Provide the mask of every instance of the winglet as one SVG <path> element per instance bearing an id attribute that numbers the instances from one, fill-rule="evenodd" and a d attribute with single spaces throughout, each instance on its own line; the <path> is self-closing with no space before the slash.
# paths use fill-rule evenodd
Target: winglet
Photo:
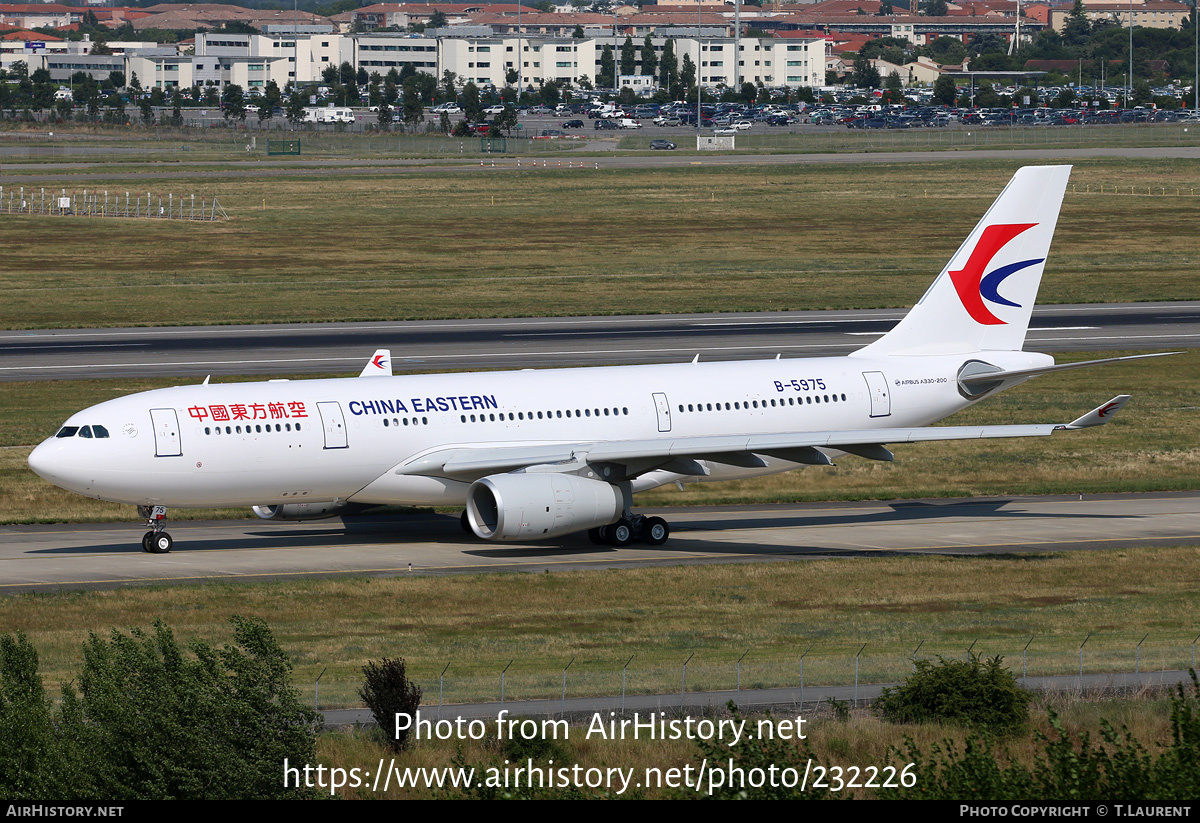
<path id="1" fill-rule="evenodd" d="M 1110 421 L 1115 415 L 1130 399 L 1131 395 L 1119 395 L 1108 402 L 1080 417 L 1065 426 L 1064 429 L 1077 429 L 1102 425 Z"/>
<path id="2" fill-rule="evenodd" d="M 359 375 L 360 377 L 383 376 L 392 376 L 390 350 L 386 349 L 381 349 L 376 351 L 370 360 Z"/>

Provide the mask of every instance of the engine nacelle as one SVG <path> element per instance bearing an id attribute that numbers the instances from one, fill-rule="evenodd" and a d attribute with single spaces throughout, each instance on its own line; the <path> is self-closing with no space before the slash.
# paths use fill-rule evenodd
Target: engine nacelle
<path id="1" fill-rule="evenodd" d="M 346 512 L 350 506 L 344 503 L 337 503 L 332 502 L 311 502 L 280 504 L 265 506 L 253 506 L 252 509 L 257 516 L 265 520 L 278 521 L 299 521 L 329 518 L 338 516 Z"/>
<path id="2" fill-rule="evenodd" d="M 616 486 L 602 481 L 555 473 L 515 473 L 485 477 L 475 482 L 469 489 L 466 507 L 469 525 L 479 538 L 495 541 L 544 539 L 614 523 L 623 511 L 623 495 Z"/>

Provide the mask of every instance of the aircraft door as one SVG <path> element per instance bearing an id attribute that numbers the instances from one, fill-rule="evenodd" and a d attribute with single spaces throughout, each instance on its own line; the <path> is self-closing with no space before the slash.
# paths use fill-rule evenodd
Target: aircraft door
<path id="1" fill-rule="evenodd" d="M 151 409 L 150 412 L 154 431 L 156 456 L 182 456 L 179 430 L 178 417 L 175 409 Z"/>
<path id="2" fill-rule="evenodd" d="M 863 372 L 869 390 L 871 407 L 870 418 L 890 416 L 890 397 L 886 378 L 882 372 Z"/>
<path id="3" fill-rule="evenodd" d="M 318 409 L 322 420 L 324 431 L 325 449 L 339 449 L 348 447 L 346 424 L 340 403 L 333 401 L 317 402 Z"/>
<path id="4" fill-rule="evenodd" d="M 655 401 L 658 423 L 658 432 L 671 432 L 671 420 L 669 403 L 665 393 L 653 393 L 653 397 Z"/>

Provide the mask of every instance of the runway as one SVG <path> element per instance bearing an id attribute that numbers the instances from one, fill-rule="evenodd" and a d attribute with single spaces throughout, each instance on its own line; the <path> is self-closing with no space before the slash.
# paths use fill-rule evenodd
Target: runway
<path id="1" fill-rule="evenodd" d="M 670 541 L 663 547 L 635 545 L 622 549 L 593 545 L 582 535 L 529 544 L 492 544 L 468 537 L 461 531 L 457 517 L 427 514 L 295 523 L 256 521 L 176 522 L 168 526 L 177 543 L 171 555 L 150 555 L 141 551 L 139 523 L 0 526 L 0 594 L 78 588 L 110 588 L 142 584 L 174 585 L 236 580 L 255 581 L 356 575 L 389 576 L 494 572 L 539 572 L 702 563 L 796 561 L 833 557 L 862 558 L 896 554 L 988 555 L 1200 544 L 1200 491 L 1119 495 L 1019 497 L 977 499 L 736 506 L 646 510 L 666 517 L 673 527 Z"/>
<path id="2" fill-rule="evenodd" d="M 685 362 L 698 355 L 703 359 L 743 359 L 847 354 L 886 332 L 906 313 L 906 309 L 592 317 L 108 329 L 0 331 L 0 381 L 161 376 L 203 379 L 237 375 L 356 374 L 377 348 L 390 348 L 395 373 L 440 370 L 459 371 L 623 364 Z M 1026 348 L 1039 351 L 1166 350 L 1196 347 L 1200 340 L 1200 302 L 1036 306 Z"/>

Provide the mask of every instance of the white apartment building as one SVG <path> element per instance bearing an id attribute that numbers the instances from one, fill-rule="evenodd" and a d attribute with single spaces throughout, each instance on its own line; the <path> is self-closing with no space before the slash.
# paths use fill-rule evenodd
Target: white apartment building
<path id="1" fill-rule="evenodd" d="M 98 59 L 86 54 L 61 55 L 50 67 L 51 54 L 25 49 L 4 52 L 3 64 L 24 59 L 32 72 L 45 64 L 59 80 L 76 71 L 86 71 L 98 78 L 115 69 L 137 74 L 144 88 L 238 85 L 252 93 L 273 81 L 282 89 L 293 83 L 320 83 L 325 69 L 346 64 L 382 75 L 408 66 L 441 80 L 445 71 L 453 72 L 461 84 L 470 81 L 480 86 L 504 87 L 509 71 L 517 71 L 525 87 L 536 87 L 549 81 L 577 85 L 582 77 L 595 84 L 607 38 L 488 36 L 429 37 L 400 32 L 351 34 L 196 34 L 193 54 L 181 54 L 174 47 L 126 48 L 124 54 Z M 700 82 L 705 88 L 732 87 L 739 81 L 774 87 L 818 87 L 824 85 L 825 39 L 702 37 L 670 37 L 679 66 L 687 54 L 697 66 Z M 642 94 L 652 93 L 657 83 L 629 81 Z M 660 58 L 668 37 L 653 37 L 651 42 Z M 633 77 L 641 75 L 641 42 L 635 41 L 637 63 Z M 620 48 L 614 51 L 619 70 Z"/>

